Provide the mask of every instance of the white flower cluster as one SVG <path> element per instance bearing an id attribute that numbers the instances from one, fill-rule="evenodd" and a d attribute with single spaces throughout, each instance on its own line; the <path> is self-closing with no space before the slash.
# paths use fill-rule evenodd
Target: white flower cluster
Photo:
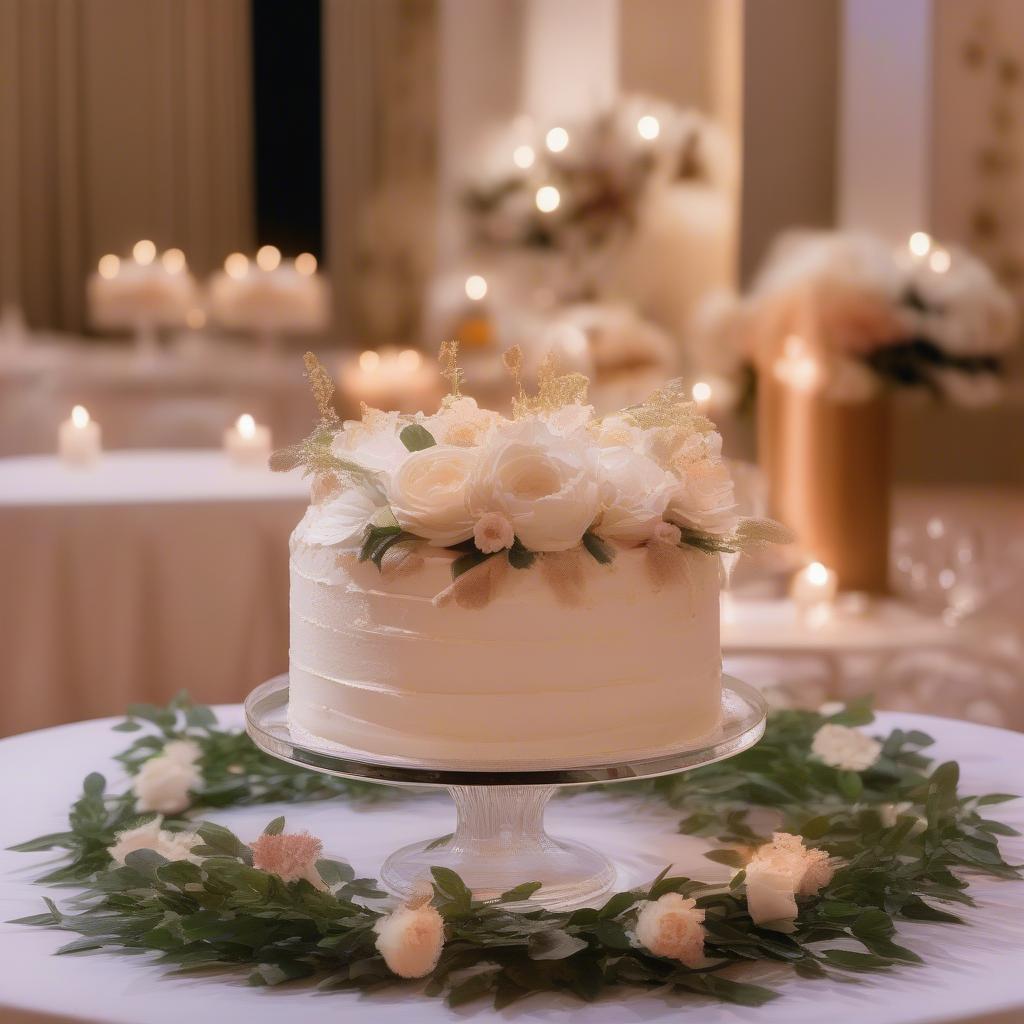
<path id="1" fill-rule="evenodd" d="M 692 432 L 678 426 L 641 428 L 629 412 L 597 419 L 591 406 L 577 403 L 511 420 L 479 407 L 471 397 L 448 399 L 436 414 L 411 417 L 369 409 L 361 422 L 347 422 L 332 442 L 334 455 L 367 471 L 339 488 L 326 488 L 310 509 L 302 527 L 305 541 L 323 546 L 360 544 L 368 525 L 391 515 L 403 531 L 436 547 L 451 547 L 472 540 L 480 553 L 496 553 L 518 543 L 531 552 L 561 552 L 578 546 L 588 531 L 616 546 L 634 546 L 654 541 L 679 543 L 681 526 L 712 538 L 730 538 L 738 525 L 730 474 L 721 456 L 721 436 L 712 431 Z M 410 451 L 402 435 L 412 425 L 427 446 Z"/>
<path id="2" fill-rule="evenodd" d="M 822 762 L 837 769 L 858 772 L 865 771 L 876 763 L 881 753 L 882 748 L 880 743 L 856 729 L 836 724 L 826 723 L 819 728 L 813 737 L 811 751 Z"/>

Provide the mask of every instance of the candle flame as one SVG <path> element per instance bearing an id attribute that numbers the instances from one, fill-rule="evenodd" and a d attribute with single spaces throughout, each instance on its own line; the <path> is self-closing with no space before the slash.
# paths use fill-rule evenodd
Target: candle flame
<path id="1" fill-rule="evenodd" d="M 480 275 L 472 275 L 466 279 L 465 286 L 465 292 L 468 298 L 473 301 L 477 301 L 481 300 L 486 296 L 488 288 L 486 280 Z"/>
<path id="2" fill-rule="evenodd" d="M 141 266 L 147 266 L 151 264 L 156 256 L 156 245 L 150 240 L 144 239 L 136 242 L 132 250 L 134 260 Z"/>
<path id="3" fill-rule="evenodd" d="M 364 371 L 371 371 L 377 368 L 380 363 L 380 355 L 376 351 L 366 350 L 360 354 L 358 361 L 360 368 Z"/>
<path id="4" fill-rule="evenodd" d="M 822 562 L 811 562 L 807 567 L 805 571 L 807 579 L 812 585 L 820 587 L 827 583 L 829 575 L 829 571 Z"/>
<path id="5" fill-rule="evenodd" d="M 256 262 L 258 267 L 265 272 L 269 272 L 277 269 L 281 262 L 281 252 L 276 246 L 270 245 L 265 245 L 260 247 L 256 254 Z"/>
<path id="6" fill-rule="evenodd" d="M 90 423 L 90 415 L 87 409 L 81 405 L 75 405 L 71 412 L 71 419 L 75 428 L 79 429 L 83 429 Z"/>
<path id="7" fill-rule="evenodd" d="M 547 134 L 545 140 L 547 148 L 552 152 L 556 153 L 565 150 L 569 143 L 569 134 L 563 127 L 557 126 L 550 129 Z"/>
<path id="8" fill-rule="evenodd" d="M 660 123 L 657 118 L 652 115 L 645 115 L 640 117 L 637 123 L 637 133 L 644 139 L 650 141 L 656 139 L 660 133 Z"/>
<path id="9" fill-rule="evenodd" d="M 701 381 L 694 384 L 692 390 L 692 396 L 694 400 L 699 403 L 707 402 L 710 399 L 712 392 L 711 386 L 705 382 Z"/>
<path id="10" fill-rule="evenodd" d="M 108 254 L 101 257 L 98 263 L 98 271 L 100 276 L 105 279 L 109 280 L 114 278 L 118 275 L 120 267 L 120 260 L 118 256 L 112 254 Z"/>
<path id="11" fill-rule="evenodd" d="M 308 277 L 316 273 L 317 267 L 317 261 L 314 255 L 305 251 L 296 256 L 294 263 L 295 268 L 298 273 Z"/>
<path id="12" fill-rule="evenodd" d="M 931 248 L 932 240 L 929 234 L 923 231 L 917 231 L 910 235 L 908 242 L 908 248 L 913 255 L 919 257 L 923 257 L 927 255 Z"/>
<path id="13" fill-rule="evenodd" d="M 244 439 L 251 439 L 255 436 L 256 426 L 254 417 L 251 414 L 245 413 L 237 417 L 236 426 L 240 436 Z"/>

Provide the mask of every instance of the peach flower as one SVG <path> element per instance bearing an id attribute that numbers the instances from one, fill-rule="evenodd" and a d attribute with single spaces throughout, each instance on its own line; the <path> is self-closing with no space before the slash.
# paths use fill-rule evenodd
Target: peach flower
<path id="1" fill-rule="evenodd" d="M 703 925 L 705 914 L 703 910 L 697 909 L 693 899 L 685 899 L 679 893 L 665 893 L 657 900 L 644 903 L 637 918 L 636 935 L 640 943 L 656 956 L 674 959 L 690 967 L 699 967 L 705 963 L 704 946 L 705 931 Z"/>
<path id="2" fill-rule="evenodd" d="M 264 833 L 251 845 L 253 856 L 253 867 L 278 876 L 286 883 L 304 879 L 321 891 L 327 891 L 327 887 L 316 868 L 316 863 L 322 853 L 322 844 L 319 839 L 306 833 L 284 834 L 275 835 Z"/>
<path id="3" fill-rule="evenodd" d="M 378 921 L 375 927 L 377 934 L 376 947 L 393 973 L 404 978 L 421 978 L 431 973 L 438 963 L 444 943 L 444 921 L 436 909 L 427 903 L 419 906 L 404 905 Z"/>

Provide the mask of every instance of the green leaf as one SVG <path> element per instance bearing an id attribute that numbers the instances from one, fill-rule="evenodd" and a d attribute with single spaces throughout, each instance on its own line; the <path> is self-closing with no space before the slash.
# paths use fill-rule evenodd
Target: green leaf
<path id="1" fill-rule="evenodd" d="M 714 862 L 738 869 L 745 868 L 746 864 L 746 860 L 738 851 L 729 849 L 717 849 L 703 853 L 704 857 Z"/>
<path id="2" fill-rule="evenodd" d="M 131 719 L 128 719 L 112 727 L 113 731 L 120 732 L 131 732 L 140 730 L 142 727 L 140 723 Z"/>
<path id="3" fill-rule="evenodd" d="M 523 883 L 502 893 L 498 899 L 499 903 L 510 903 L 526 901 L 542 888 L 542 882 Z"/>
<path id="4" fill-rule="evenodd" d="M 285 816 L 278 816 L 270 821 L 263 830 L 263 834 L 268 835 L 279 835 L 284 831 L 285 825 Z"/>
<path id="5" fill-rule="evenodd" d="M 464 573 L 493 557 L 493 553 L 483 553 L 476 548 L 463 554 L 452 562 L 451 571 L 453 580 L 457 578 Z"/>
<path id="6" fill-rule="evenodd" d="M 532 566 L 538 557 L 537 553 L 529 550 L 523 546 L 520 540 L 516 537 L 512 545 L 508 550 L 508 559 L 509 563 L 513 568 L 520 569 L 526 569 Z"/>
<path id="7" fill-rule="evenodd" d="M 588 948 L 586 940 L 570 935 L 561 929 L 553 929 L 549 931 L 538 932 L 530 935 L 528 942 L 528 954 L 532 960 L 560 960 L 571 956 L 583 949 Z"/>
<path id="8" fill-rule="evenodd" d="M 615 556 L 613 548 L 591 531 L 586 531 L 582 538 L 582 544 L 586 551 L 600 564 L 609 564 L 613 561 Z"/>
<path id="9" fill-rule="evenodd" d="M 837 786 L 842 795 L 851 801 L 855 801 L 859 799 L 863 792 L 863 781 L 861 777 L 857 772 L 841 770 L 837 772 Z"/>
<path id="10" fill-rule="evenodd" d="M 399 434 L 400 439 L 408 451 L 415 452 L 427 449 L 436 445 L 436 440 L 428 430 L 420 424 L 414 422 L 404 427 Z"/>

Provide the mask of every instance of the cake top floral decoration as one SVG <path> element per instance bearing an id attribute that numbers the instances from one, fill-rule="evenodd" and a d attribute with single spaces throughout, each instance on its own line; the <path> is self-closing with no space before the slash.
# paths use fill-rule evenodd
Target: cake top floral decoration
<path id="1" fill-rule="evenodd" d="M 587 403 L 588 381 L 581 373 L 562 374 L 553 356 L 543 360 L 534 393 L 522 381 L 522 352 L 512 348 L 503 359 L 516 387 L 510 418 L 481 407 L 461 390 L 457 341 L 441 345 L 441 371 L 452 387 L 436 412 L 408 415 L 363 406 L 361 419 L 342 422 L 327 413 L 334 386 L 312 353 L 305 360 L 321 419 L 308 439 L 273 456 L 274 469 L 304 468 L 314 479 L 311 504 L 292 543 L 336 549 L 339 556 L 372 562 L 385 575 L 421 566 L 426 553 L 447 551 L 454 582 L 434 599 L 477 608 L 489 602 L 507 576 L 503 569 L 526 570 L 538 562 L 554 592 L 568 603 L 581 599 L 587 563 L 608 567 L 624 549 L 643 548 L 653 589 L 688 578 L 688 559 L 786 539 L 785 530 L 770 521 L 748 521 L 739 516 L 721 438 L 678 381 L 670 381 L 643 403 L 602 417 Z"/>

